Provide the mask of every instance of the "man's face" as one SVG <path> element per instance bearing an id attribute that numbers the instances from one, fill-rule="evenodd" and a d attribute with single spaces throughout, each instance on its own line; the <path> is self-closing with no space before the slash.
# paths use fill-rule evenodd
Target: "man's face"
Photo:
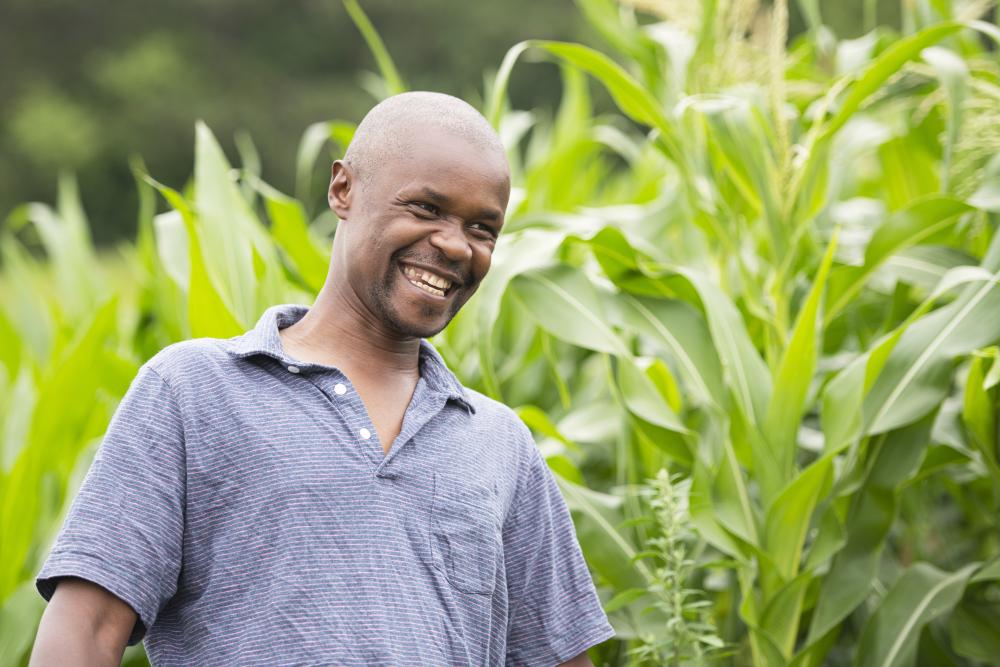
<path id="1" fill-rule="evenodd" d="M 347 232 L 347 280 L 368 311 L 394 333 L 408 337 L 428 337 L 440 332 L 473 294 L 489 270 L 492 253 L 502 225 L 509 192 L 509 179 L 505 158 L 462 138 L 434 128 L 412 138 L 404 157 L 391 157 L 374 169 L 365 182 L 352 184 L 352 197 L 342 230 Z"/>

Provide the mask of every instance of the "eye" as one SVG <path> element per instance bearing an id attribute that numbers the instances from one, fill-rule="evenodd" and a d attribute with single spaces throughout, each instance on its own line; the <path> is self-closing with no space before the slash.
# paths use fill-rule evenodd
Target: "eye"
<path id="1" fill-rule="evenodd" d="M 440 208 L 436 205 L 421 201 L 411 201 L 411 206 L 418 208 L 423 211 L 432 215 L 436 215 L 440 212 Z"/>
<path id="2" fill-rule="evenodd" d="M 474 223 L 469 226 L 473 231 L 487 239 L 493 240 L 497 238 L 498 234 L 497 230 L 488 224 L 482 223 Z"/>

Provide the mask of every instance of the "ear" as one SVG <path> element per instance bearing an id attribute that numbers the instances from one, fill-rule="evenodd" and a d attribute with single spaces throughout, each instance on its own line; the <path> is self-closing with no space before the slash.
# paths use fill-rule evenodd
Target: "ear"
<path id="1" fill-rule="evenodd" d="M 328 203 L 331 209 L 340 220 L 347 220 L 355 188 L 355 178 L 348 165 L 341 160 L 336 160 L 331 167 L 331 179 L 328 191 Z"/>

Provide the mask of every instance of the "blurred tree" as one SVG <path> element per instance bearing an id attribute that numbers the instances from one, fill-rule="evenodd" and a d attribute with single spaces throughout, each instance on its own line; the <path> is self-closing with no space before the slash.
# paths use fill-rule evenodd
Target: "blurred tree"
<path id="1" fill-rule="evenodd" d="M 6 0 L 0 7 L 0 61 L 6 64 L 0 84 L 0 220 L 20 201 L 53 199 L 58 170 L 76 171 L 98 244 L 134 234 L 135 189 L 126 163 L 130 154 L 141 154 L 153 174 L 177 186 L 187 179 L 192 159 L 194 120 L 201 118 L 214 127 L 229 151 L 235 131 L 247 130 L 263 157 L 263 176 L 278 187 L 291 190 L 296 146 L 304 128 L 314 121 L 335 118 L 357 121 L 374 100 L 358 93 L 358 72 L 375 69 L 368 50 L 339 0 L 296 0 L 284 4 L 227 0 L 168 0 L 159 3 L 73 2 L 66 0 Z M 535 37 L 581 39 L 582 21 L 571 0 L 513 0 L 503 3 L 458 3 L 436 0 L 410 4 L 381 0 L 362 1 L 413 88 L 429 88 L 474 99 L 481 92 L 483 72 L 496 66 L 512 42 Z M 553 102 L 557 97 L 557 74 L 547 68 L 534 77 L 518 77 L 512 94 L 519 103 Z"/>
<path id="2" fill-rule="evenodd" d="M 0 221 L 18 202 L 53 200 L 58 170 L 76 171 L 99 245 L 134 233 L 135 190 L 127 164 L 129 154 L 141 154 L 154 175 L 177 186 L 186 180 L 192 159 L 194 120 L 201 118 L 214 128 L 233 158 L 233 133 L 246 129 L 263 157 L 263 177 L 281 189 L 291 190 L 296 145 L 305 127 L 318 120 L 337 118 L 357 121 L 374 100 L 358 93 L 358 72 L 375 69 L 370 54 L 339 0 L 294 0 L 284 3 L 225 0 L 167 0 L 157 3 L 120 3 L 109 0 L 6 0 L 0 6 L 0 59 L 6 66 L 0 80 Z M 504 3 L 458 3 L 447 0 L 401 3 L 390 0 L 363 0 L 362 4 L 402 69 L 410 87 L 439 90 L 474 100 L 481 94 L 483 72 L 496 67 L 509 45 L 529 37 L 597 42 L 570 0 L 509 0 Z M 801 7 L 813 4 L 821 9 L 824 22 L 844 38 L 863 34 L 867 15 L 874 12 L 882 25 L 898 25 L 899 1 L 847 0 L 841 3 L 792 3 L 791 34 L 809 29 Z M 533 68 L 532 75 L 513 78 L 511 95 L 518 108 L 553 107 L 559 87 L 555 68 Z"/>

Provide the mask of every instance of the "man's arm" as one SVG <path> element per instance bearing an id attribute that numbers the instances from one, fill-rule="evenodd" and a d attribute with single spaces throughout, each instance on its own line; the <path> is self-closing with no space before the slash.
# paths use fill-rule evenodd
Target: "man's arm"
<path id="1" fill-rule="evenodd" d="M 120 665 L 125 646 L 137 619 L 135 611 L 127 604 L 103 588 L 91 582 L 74 578 L 61 579 L 42 617 L 28 667 L 43 667 L 65 665 L 76 665 L 82 667 L 99 667 Z"/>
<path id="2" fill-rule="evenodd" d="M 589 659 L 586 652 L 584 652 L 569 661 L 563 663 L 558 667 L 593 667 L 592 663 Z"/>
<path id="3" fill-rule="evenodd" d="M 182 563 L 187 470 L 186 459 L 185 422 L 178 397 L 149 361 L 142 366 L 119 404 L 92 463 L 68 511 L 62 527 L 35 581 L 39 593 L 50 602 L 37 635 L 32 665 L 119 664 L 126 644 L 154 625 L 160 610 L 175 595 Z"/>

